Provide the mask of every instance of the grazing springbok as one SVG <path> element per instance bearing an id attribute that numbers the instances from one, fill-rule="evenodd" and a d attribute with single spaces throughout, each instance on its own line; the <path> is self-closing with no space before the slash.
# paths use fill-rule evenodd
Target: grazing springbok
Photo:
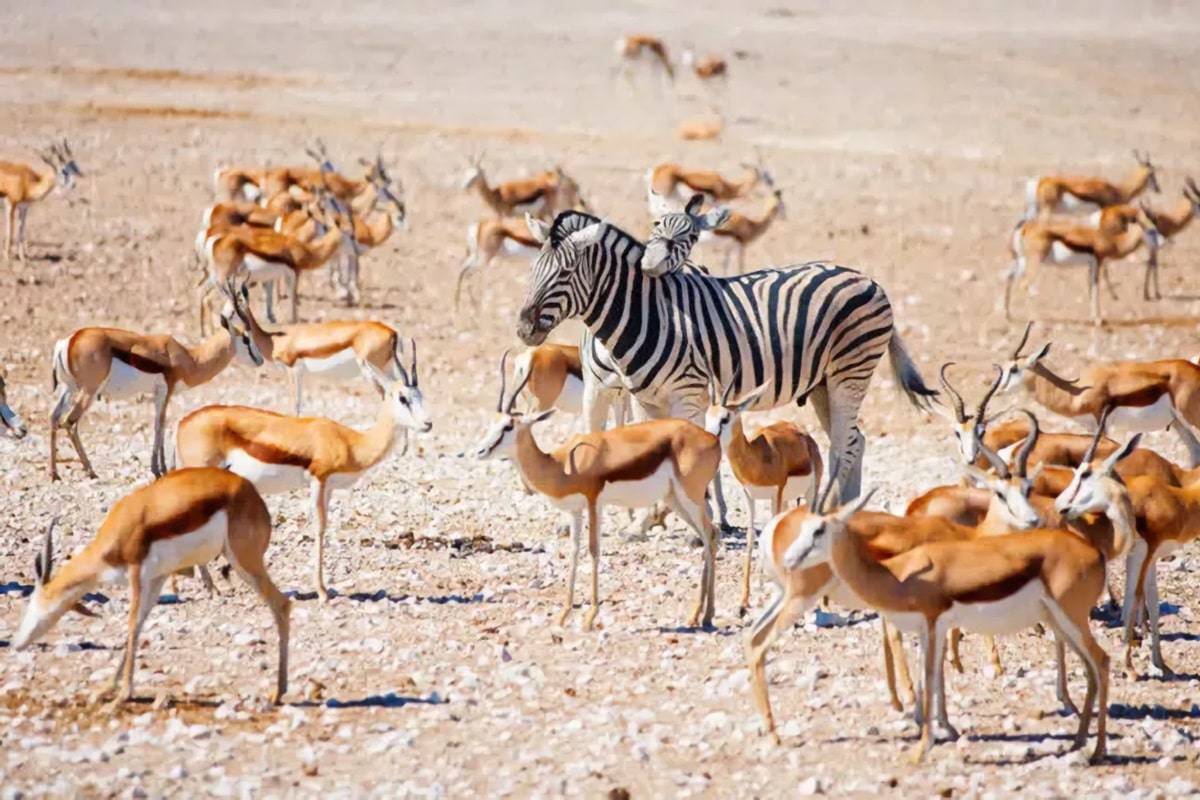
<path id="1" fill-rule="evenodd" d="M 528 213 L 540 218 L 552 218 L 555 214 L 578 207 L 586 208 L 586 204 L 581 198 L 578 184 L 564 173 L 560 165 L 525 179 L 513 180 L 491 186 L 482 165 L 485 152 L 468 158 L 468 167 L 464 175 L 461 186 L 464 191 L 475 191 L 499 220 Z"/>
<path id="2" fill-rule="evenodd" d="M 701 233 L 700 242 L 709 241 L 724 251 L 723 274 L 730 275 L 730 263 L 736 253 L 738 274 L 745 273 L 745 254 L 747 247 L 760 238 L 771 226 L 774 221 L 784 219 L 785 209 L 782 197 L 782 190 L 776 188 L 768 199 L 761 215 L 756 218 L 735 211 L 731 212 L 723 224 L 716 228 Z"/>
<path id="3" fill-rule="evenodd" d="M 125 399 L 148 393 L 154 397 L 154 431 L 150 462 L 153 475 L 160 476 L 167 471 L 163 442 L 167 406 L 175 392 L 209 382 L 235 360 L 257 368 L 272 357 L 272 337 L 259 326 L 252 312 L 241 300 L 231 281 L 223 288 L 229 301 L 221 317 L 221 330 L 192 347 L 183 344 L 170 335 L 137 333 L 114 328 L 94 327 L 80 328 L 53 346 L 52 375 L 56 398 L 50 418 L 50 480 L 57 480 L 57 431 L 64 426 L 88 477 L 97 478 L 77 432 L 80 419 L 98 396 L 108 400 Z M 235 326 L 230 314 L 236 314 L 241 324 Z"/>
<path id="4" fill-rule="evenodd" d="M 1032 325 L 1029 324 L 1004 369 L 1004 378 L 1000 388 L 1001 393 L 1024 393 L 1051 411 L 1075 421 L 1089 430 L 1095 430 L 1107 408 L 1112 410 L 1108 422 L 1111 427 L 1132 432 L 1150 432 L 1172 428 L 1188 450 L 1191 460 L 1190 467 L 1200 466 L 1200 444 L 1194 431 L 1200 426 L 1200 367 L 1183 358 L 1151 361 L 1128 361 L 1096 364 L 1084 370 L 1078 379 L 1068 380 L 1046 366 L 1043 361 L 1050 348 L 1049 343 L 1030 355 L 1022 356 L 1021 352 L 1028 340 Z"/>
<path id="5" fill-rule="evenodd" d="M 1070 483 L 1056 499 L 1056 509 L 1071 517 L 1089 514 L 1104 514 L 1116 523 L 1118 518 L 1137 519 L 1137 534 L 1126 556 L 1126 579 L 1122 616 L 1126 646 L 1124 663 L 1128 672 L 1136 674 L 1132 662 L 1133 628 L 1138 612 L 1145 608 L 1149 618 L 1152 663 L 1165 675 L 1174 674 L 1163 659 L 1159 631 L 1160 606 L 1156 575 L 1156 563 L 1200 536 L 1200 485 L 1177 486 L 1159 476 L 1149 475 L 1126 477 L 1119 474 L 1116 468 L 1118 462 L 1136 448 L 1140 434 L 1135 434 L 1132 439 L 1098 465 L 1089 457 L 1075 470 Z M 1095 442 L 1104 434 L 1102 426 L 1097 429 Z"/>
<path id="6" fill-rule="evenodd" d="M 888 515 L 859 513 L 872 496 L 871 492 L 835 511 L 806 517 L 783 555 L 783 565 L 791 570 L 829 563 L 835 576 L 901 630 L 918 634 L 923 658 L 921 738 L 913 753 L 913 763 L 920 762 L 931 744 L 934 702 L 944 711 L 944 654 L 947 632 L 954 627 L 989 634 L 1014 633 L 1043 622 L 1065 640 L 1085 663 L 1088 687 L 1074 743 L 1075 749 L 1085 745 L 1094 703 L 1099 701 L 1097 743 L 1090 759 L 1095 763 L 1105 756 L 1109 658 L 1090 632 L 1090 613 L 1105 587 L 1105 559 L 1099 550 L 1084 539 L 1066 530 L 1038 529 L 964 540 L 930 541 L 880 561 L 873 558 L 871 528 L 895 524 Z M 904 518 L 899 529 L 926 524 L 931 518 Z"/>
<path id="7" fill-rule="evenodd" d="M 1160 236 L 1157 246 L 1150 248 L 1143 290 L 1144 299 L 1151 300 L 1163 299 L 1159 283 L 1158 262 L 1159 250 L 1171 242 L 1175 236 L 1187 227 L 1200 211 L 1200 189 L 1192 178 L 1186 178 L 1182 197 L 1175 206 L 1162 210 L 1154 210 L 1142 203 L 1141 208 L 1151 219 Z"/>
<path id="8" fill-rule="evenodd" d="M 23 163 L 0 161 L 0 196 L 5 202 L 6 233 L 4 255 L 6 261 L 11 260 L 12 241 L 16 230 L 18 259 L 24 262 L 27 257 L 26 221 L 30 205 L 47 197 L 56 186 L 66 191 L 73 187 L 75 178 L 83 175 L 74 159 L 67 140 L 63 139 L 61 144 L 52 142 L 49 148 L 38 153 L 40 159 L 49 166 L 49 170 L 41 172 Z"/>
<path id="9" fill-rule="evenodd" d="M 1054 212 L 1090 212 L 1098 210 L 1105 206 L 1127 204 L 1137 197 L 1148 187 L 1155 192 L 1160 192 L 1155 169 L 1148 154 L 1141 154 L 1135 149 L 1133 154 L 1138 166 L 1122 181 L 1115 183 L 1093 177 L 1065 176 L 1050 176 L 1030 179 L 1026 186 L 1026 206 L 1025 219 L 1045 218 Z"/>
<path id="10" fill-rule="evenodd" d="M 614 48 L 618 59 L 618 68 L 628 79 L 632 79 L 632 69 L 634 65 L 645 63 L 658 67 L 670 82 L 674 82 L 675 77 L 674 68 L 670 60 L 667 47 L 661 38 L 643 34 L 632 34 L 619 37 L 615 42 Z"/>
<path id="11" fill-rule="evenodd" d="M 1159 235 L 1151 218 L 1143 213 L 1138 213 L 1135 224 L 1129 224 L 1118 232 L 1110 229 L 1096 228 L 1070 220 L 1048 219 L 1028 219 L 1020 221 L 1011 234 L 1010 250 L 1013 260 L 1006 277 L 1004 307 L 1006 319 L 1011 320 L 1011 293 L 1018 280 L 1026 276 L 1029 283 L 1035 281 L 1037 272 L 1043 265 L 1064 266 L 1086 266 L 1088 270 L 1088 287 L 1093 325 L 1099 326 L 1103 322 L 1100 303 L 1100 277 L 1107 278 L 1106 267 L 1109 261 L 1123 259 L 1145 244 L 1150 251 L 1158 247 Z"/>
<path id="12" fill-rule="evenodd" d="M 787 421 L 778 421 L 758 429 L 752 437 L 746 435 L 743 412 L 757 401 L 757 391 L 738 401 L 732 401 L 732 383 L 719 401 L 710 386 L 710 406 L 706 412 L 705 429 L 719 438 L 723 451 L 736 479 L 743 489 L 749 509 L 742 588 L 741 607 L 743 612 L 749 605 L 756 530 L 756 501 L 770 500 L 772 518 L 795 504 L 802 496 L 811 507 L 823 474 L 823 463 L 819 448 L 811 436 L 795 424 Z"/>
<path id="13" fill-rule="evenodd" d="M 250 407 L 214 405 L 198 409 L 180 420 L 176 435 L 177 462 L 183 466 L 221 466 L 252 481 L 260 493 L 267 495 L 308 487 L 315 538 L 314 575 L 317 593 L 323 603 L 330 597 L 323 578 L 323 557 L 328 507 L 333 490 L 348 489 L 390 455 L 401 427 L 428 432 L 432 426 L 418 385 L 416 348 L 413 342 L 410 369 L 401 368 L 401 379 L 390 385 L 381 403 L 374 426 L 362 432 L 325 418 L 288 416 Z M 381 373 L 374 378 L 381 383 L 387 380 Z"/>
<path id="14" fill-rule="evenodd" d="M 11 408 L 7 401 L 6 371 L 0 366 L 0 423 L 8 436 L 14 439 L 22 439 L 27 433 L 27 427 L 20 415 Z"/>
<path id="15" fill-rule="evenodd" d="M 94 616 L 81 602 L 86 594 L 102 584 L 129 584 L 130 598 L 127 641 L 122 660 L 108 689 L 95 695 L 98 700 L 122 686 L 113 703 L 132 700 L 137 648 L 144 623 L 157 602 L 166 579 L 178 571 L 203 566 L 221 554 L 271 609 L 278 636 L 277 681 L 269 700 L 277 705 L 287 691 L 290 602 L 271 580 L 263 561 L 272 533 L 271 518 L 261 496 L 248 481 L 222 468 L 178 469 L 122 497 L 112 507 L 92 540 L 53 576 L 52 521 L 42 549 L 35 561 L 35 583 L 11 647 L 21 651 L 47 633 L 68 610 Z"/>
<path id="16" fill-rule="evenodd" d="M 363 377 L 382 395 L 390 384 L 401 378 L 403 371 L 399 358 L 400 340 L 394 328 L 375 320 L 342 320 L 317 323 L 287 325 L 271 333 L 273 345 L 273 360 L 287 369 L 294 392 L 293 414 L 300 415 L 302 407 L 302 384 L 306 374 L 321 380 L 340 382 Z"/>
<path id="17" fill-rule="evenodd" d="M 689 618 L 688 625 L 710 627 L 715 613 L 715 561 L 717 538 L 705 502 L 705 492 L 719 468 L 722 453 L 718 439 L 692 423 L 677 419 L 662 419 L 572 437 L 566 444 L 548 453 L 542 450 L 532 435 L 532 427 L 555 413 L 553 409 L 526 416 L 513 408 L 525 385 L 518 385 L 510 397 L 506 396 L 507 351 L 501 361 L 501 389 L 496 418 L 474 449 L 478 459 L 508 458 L 514 462 L 525 485 L 545 496 L 552 505 L 570 515 L 572 552 L 566 599 L 558 624 L 564 625 L 572 610 L 584 511 L 588 517 L 588 544 L 592 562 L 591 605 L 583 626 L 590 631 L 599 610 L 598 574 L 600 555 L 600 519 L 604 505 L 638 509 L 664 501 L 696 532 L 703 542 L 704 560 L 698 601 Z"/>
<path id="18" fill-rule="evenodd" d="M 485 218 L 469 225 L 467 233 L 467 253 L 462 263 L 456 284 L 454 303 L 458 306 L 464 283 L 470 274 L 485 268 L 498 256 L 517 258 L 530 258 L 540 250 L 540 243 L 531 233 L 527 222 L 522 219 L 506 217 L 498 219 Z"/>
<path id="19" fill-rule="evenodd" d="M 756 164 L 743 163 L 747 173 L 739 180 L 730 180 L 713 171 L 688 169 L 674 163 L 661 163 L 646 172 L 647 197 L 652 215 L 661 216 L 660 198 L 681 206 L 688 201 L 697 193 L 704 195 L 706 203 L 725 202 L 747 196 L 752 190 L 761 184 L 773 186 L 773 178 L 764 165 L 760 154 Z"/>

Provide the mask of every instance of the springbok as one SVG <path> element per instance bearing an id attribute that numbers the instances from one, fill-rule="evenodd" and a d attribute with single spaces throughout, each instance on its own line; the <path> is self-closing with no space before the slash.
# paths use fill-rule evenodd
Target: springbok
<path id="1" fill-rule="evenodd" d="M 11 647 L 21 651 L 47 633 L 68 610 L 94 616 L 82 603 L 84 596 L 100 584 L 128 583 L 130 590 L 128 633 L 124 655 L 109 687 L 95 696 L 98 701 L 122 684 L 113 704 L 132 700 L 137 648 L 143 624 L 156 604 L 166 578 L 179 571 L 202 566 L 222 555 L 270 608 L 278 635 L 277 679 L 269 701 L 278 705 L 287 690 L 290 601 L 279 591 L 267 572 L 263 559 L 271 538 L 271 519 L 264 502 L 251 483 L 223 468 L 178 469 L 128 494 L 114 504 L 91 542 L 53 575 L 52 521 L 35 562 L 35 583 Z"/>
<path id="2" fill-rule="evenodd" d="M 464 175 L 461 186 L 464 191 L 474 190 L 499 219 L 530 213 L 540 218 L 550 218 L 559 213 L 579 206 L 587 208 L 581 197 L 578 184 L 564 173 L 561 167 L 557 166 L 528 178 L 508 181 L 494 186 L 490 184 L 482 165 L 485 153 L 468 158 L 468 167 Z"/>
<path id="3" fill-rule="evenodd" d="M 1030 355 L 1020 355 L 1032 331 L 1030 323 L 1003 370 L 1004 378 L 1000 388 L 1001 393 L 1023 392 L 1051 411 L 1075 421 L 1089 430 L 1095 430 L 1107 407 L 1111 409 L 1108 425 L 1130 432 L 1150 432 L 1172 428 L 1188 450 L 1193 468 L 1200 464 L 1200 444 L 1194 431 L 1200 424 L 1200 367 L 1184 359 L 1103 363 L 1086 368 L 1078 379 L 1068 380 L 1046 366 L 1043 361 L 1050 348 L 1049 343 Z"/>
<path id="4" fill-rule="evenodd" d="M 1156 193 L 1160 191 L 1155 170 L 1148 153 L 1142 154 L 1134 149 L 1133 154 L 1138 166 L 1123 180 L 1115 183 L 1093 177 L 1065 176 L 1050 176 L 1030 179 L 1026 186 L 1026 206 L 1025 219 L 1045 218 L 1053 212 L 1092 212 L 1105 206 L 1126 204 L 1133 200 L 1148 187 Z"/>
<path id="5" fill-rule="evenodd" d="M 533 400 L 532 411 L 539 413 L 553 408 L 575 416 L 582 412 L 583 388 L 583 376 L 579 347 L 560 344 L 542 344 L 527 349 L 514 360 L 513 377 L 514 385 L 524 386 Z"/>
<path id="6" fill-rule="evenodd" d="M 730 275 L 730 262 L 736 252 L 739 275 L 745 272 L 745 253 L 748 246 L 759 239 L 768 229 L 776 219 L 784 219 L 785 211 L 781 190 L 775 189 L 769 198 L 761 215 L 754 218 L 736 211 L 731 212 L 723 224 L 716 228 L 701 233 L 700 241 L 710 241 L 724 251 L 723 274 Z"/>
<path id="7" fill-rule="evenodd" d="M 724 116 L 718 108 L 709 106 L 709 116 L 689 118 L 682 120 L 677 128 L 677 137 L 684 141 L 706 141 L 718 139 L 724 130 L 725 123 Z"/>
<path id="8" fill-rule="evenodd" d="M 485 268 L 498 256 L 527 258 L 536 255 L 540 248 L 540 243 L 531 233 L 525 220 L 513 218 L 490 219 L 484 218 L 468 226 L 467 239 L 467 253 L 462 263 L 456 284 L 454 303 L 458 306 L 464 283 L 470 274 Z"/>
<path id="9" fill-rule="evenodd" d="M 78 422 L 99 395 L 109 400 L 130 398 L 150 392 L 154 403 L 154 431 L 150 462 L 153 474 L 160 477 L 167 469 L 164 448 L 165 415 L 170 400 L 177 391 L 209 382 L 234 360 L 257 368 L 272 357 L 272 337 L 259 326 L 251 310 L 244 304 L 230 281 L 223 287 L 229 302 L 221 317 L 221 330 L 192 347 L 183 344 L 170 335 L 136 333 L 115 328 L 83 327 L 54 345 L 51 371 L 57 398 L 50 417 L 50 480 L 57 480 L 57 431 L 64 426 L 88 477 L 97 478 L 78 434 Z M 239 317 L 240 327 L 231 322 L 231 313 Z"/>
<path id="10" fill-rule="evenodd" d="M 711 627 L 715 609 L 715 563 L 716 533 L 706 507 L 705 492 L 720 466 L 721 450 L 718 439 L 692 423 L 677 419 L 662 419 L 572 437 L 566 444 L 549 453 L 542 450 L 532 435 L 532 426 L 552 416 L 554 409 L 526 416 L 513 408 L 525 385 L 520 385 L 506 398 L 507 351 L 501 361 L 501 388 L 496 417 L 474 449 L 478 459 L 509 458 L 514 462 L 525 485 L 544 495 L 552 505 L 568 514 L 571 522 L 572 554 L 566 597 L 559 624 L 564 625 L 572 610 L 584 511 L 588 516 L 588 541 L 592 564 L 591 606 L 583 625 L 589 631 L 599 611 L 598 575 L 600 554 L 600 518 L 605 504 L 634 509 L 665 501 L 701 538 L 705 550 L 699 597 L 687 625 Z"/>
<path id="11" fill-rule="evenodd" d="M 0 161 L 0 196 L 5 202 L 6 233 L 4 255 L 6 261 L 11 260 L 12 242 L 15 230 L 16 234 L 18 258 L 23 262 L 27 259 L 26 221 L 30 205 L 47 197 L 56 186 L 66 191 L 73 187 L 75 178 L 83 175 L 76 162 L 67 142 L 64 138 L 60 144 L 52 142 L 48 149 L 38 152 L 39 158 L 49 166 L 49 171 L 41 172 L 23 163 Z"/>
<path id="12" fill-rule="evenodd" d="M 728 79 L 728 66 L 726 60 L 718 56 L 710 55 L 698 58 L 692 48 L 682 50 L 681 61 L 685 68 L 690 69 L 696 77 L 702 81 L 710 81 L 716 79 Z"/>
<path id="13" fill-rule="evenodd" d="M 627 79 L 631 79 L 632 75 L 631 67 L 636 64 L 647 63 L 658 66 L 671 83 L 675 78 L 674 68 L 670 60 L 667 47 L 661 38 L 642 34 L 632 34 L 620 37 L 615 42 L 614 47 L 618 60 L 618 67 L 625 75 Z"/>
<path id="14" fill-rule="evenodd" d="M 1088 287 L 1093 325 L 1099 326 L 1103 322 L 1100 303 L 1100 279 L 1106 277 L 1107 262 L 1126 258 L 1145 243 L 1150 251 L 1158 247 L 1159 236 L 1152 219 L 1143 213 L 1138 215 L 1136 222 L 1117 232 L 1062 220 L 1024 219 L 1014 228 L 1010 241 L 1010 250 L 1013 260 L 1006 277 L 1004 307 L 1006 319 L 1011 320 L 1011 294 L 1017 280 L 1027 275 L 1030 283 L 1036 278 L 1036 271 L 1044 265 L 1069 266 L 1082 265 L 1088 267 Z"/>
<path id="15" fill-rule="evenodd" d="M 1099 704 L 1096 744 L 1090 760 L 1097 762 L 1105 756 L 1109 658 L 1091 634 L 1089 615 L 1105 587 L 1105 560 L 1100 551 L 1082 538 L 1066 530 L 1037 529 L 975 539 L 923 543 L 880 562 L 871 557 L 867 543 L 875 537 L 865 532 L 891 522 L 885 515 L 859 513 L 869 501 L 872 491 L 835 511 L 806 517 L 784 554 L 783 563 L 790 571 L 829 562 L 832 572 L 856 594 L 903 631 L 918 633 L 923 659 L 921 738 L 912 755 L 914 764 L 923 758 L 931 743 L 934 698 L 945 709 L 943 670 L 946 635 L 952 627 L 992 634 L 1014 633 L 1042 622 L 1057 632 L 1084 661 L 1089 685 L 1074 743 L 1075 749 L 1085 745 L 1094 703 Z M 922 518 L 901 518 L 900 528 L 923 524 Z"/>
<path id="16" fill-rule="evenodd" d="M 11 408 L 7 401 L 6 371 L 0 366 L 0 423 L 8 436 L 14 439 L 22 439 L 27 433 L 27 428 L 20 415 Z"/>
<path id="17" fill-rule="evenodd" d="M 335 490 L 348 489 L 390 455 L 401 427 L 428 432 L 432 426 L 418 385 L 416 348 L 413 342 L 410 369 L 401 368 L 401 379 L 390 385 L 381 403 L 374 426 L 364 431 L 355 430 L 328 419 L 317 417 L 292 417 L 250 407 L 213 405 L 198 409 L 180 420 L 176 435 L 177 462 L 183 466 L 221 466 L 252 481 L 259 492 L 266 495 L 307 487 L 310 492 L 312 521 L 315 535 L 314 575 L 318 597 L 325 603 L 329 596 L 323 577 L 323 552 L 330 495 Z M 387 378 L 381 373 L 374 378 L 383 383 Z"/>
<path id="18" fill-rule="evenodd" d="M 705 430 L 718 437 L 735 478 L 744 490 L 749 509 L 742 588 L 741 607 L 743 611 L 749 606 L 751 574 L 754 556 L 756 501 L 770 500 L 772 517 L 777 516 L 803 496 L 811 508 L 823 471 L 823 463 L 819 448 L 811 436 L 792 422 L 778 421 L 761 428 L 751 437 L 746 435 L 743 412 L 757 401 L 757 391 L 736 402 L 731 399 L 733 384 L 729 384 L 719 401 L 710 386 L 710 406 L 706 412 Z"/>
<path id="19" fill-rule="evenodd" d="M 661 198 L 681 206 L 690 200 L 696 192 L 704 195 L 706 203 L 725 202 L 746 196 L 761 183 L 773 187 L 773 179 L 759 155 L 756 164 L 745 163 L 741 166 L 748 171 L 740 180 L 727 179 L 713 171 L 687 169 L 675 163 L 661 163 L 646 172 L 646 189 L 651 212 L 654 216 L 661 216 L 661 207 L 657 198 Z"/>
<path id="20" fill-rule="evenodd" d="M 1182 197 L 1175 206 L 1162 210 L 1153 210 L 1143 203 L 1141 208 L 1151 219 L 1160 236 L 1157 246 L 1150 248 L 1143 290 L 1144 299 L 1151 300 L 1163 299 L 1159 283 L 1158 262 L 1159 250 L 1172 241 L 1175 236 L 1188 226 L 1200 211 L 1200 189 L 1192 178 L 1186 178 Z"/>

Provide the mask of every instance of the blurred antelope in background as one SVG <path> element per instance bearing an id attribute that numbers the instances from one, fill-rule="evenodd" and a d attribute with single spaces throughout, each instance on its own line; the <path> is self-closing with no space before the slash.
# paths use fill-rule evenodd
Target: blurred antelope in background
<path id="1" fill-rule="evenodd" d="M 1092 212 L 1105 206 L 1127 204 L 1148 188 L 1155 192 L 1160 192 L 1155 169 L 1148 154 L 1142 154 L 1134 149 L 1133 154 L 1138 166 L 1123 180 L 1115 183 L 1094 177 L 1066 176 L 1050 176 L 1030 179 L 1027 183 L 1025 220 L 1041 217 L 1044 221 L 1052 212 Z"/>
<path id="2" fill-rule="evenodd" d="M 632 81 L 635 66 L 645 64 L 652 69 L 660 70 L 669 82 L 673 83 L 675 78 L 674 68 L 671 62 L 666 44 L 660 38 L 643 34 L 629 34 L 616 39 L 614 47 L 618 60 L 618 69 L 628 80 Z"/>
<path id="3" fill-rule="evenodd" d="M 15 229 L 18 257 L 23 263 L 27 257 L 27 242 L 26 223 L 30 205 L 47 197 L 56 186 L 66 190 L 73 188 L 75 178 L 83 175 L 75 161 L 67 140 L 63 139 L 61 144 L 52 142 L 47 150 L 38 151 L 39 158 L 48 165 L 49 170 L 41 172 L 23 163 L 0 161 L 0 196 L 5 202 L 6 232 L 4 254 L 6 261 L 11 260 L 12 243 Z"/>
<path id="4" fill-rule="evenodd" d="M 1187 227 L 1200 211 L 1200 189 L 1192 178 L 1187 177 L 1183 191 L 1183 196 L 1174 206 L 1161 210 L 1154 210 L 1144 203 L 1140 207 L 1150 219 L 1159 235 L 1158 240 L 1150 247 L 1143 290 L 1144 299 L 1161 300 L 1162 295 L 1159 283 L 1158 260 L 1159 251 L 1173 240 L 1175 236 Z"/>
<path id="5" fill-rule="evenodd" d="M 540 243 L 530 232 L 529 223 L 521 219 L 507 217 L 498 219 L 485 218 L 469 225 L 467 233 L 467 253 L 462 263 L 456 284 L 454 303 L 458 306 L 464 283 L 470 274 L 486 267 L 498 256 L 509 258 L 532 258 L 540 249 Z"/>
<path id="6" fill-rule="evenodd" d="M 727 179 L 714 171 L 689 169 L 674 163 L 662 163 L 648 170 L 646 174 L 647 196 L 652 215 L 659 216 L 661 212 L 656 196 L 681 207 L 696 193 L 704 195 L 707 203 L 726 202 L 746 196 L 761 183 L 773 186 L 772 176 L 764 166 L 760 155 L 756 164 L 742 164 L 748 173 L 739 179 Z"/>

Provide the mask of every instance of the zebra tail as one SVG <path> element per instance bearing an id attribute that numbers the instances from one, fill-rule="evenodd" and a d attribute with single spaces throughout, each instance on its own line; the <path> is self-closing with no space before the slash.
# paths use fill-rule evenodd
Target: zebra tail
<path id="1" fill-rule="evenodd" d="M 928 387 L 915 364 L 908 353 L 898 332 L 894 328 L 888 347 L 889 359 L 896 381 L 916 408 L 927 409 L 932 399 L 938 396 L 938 392 Z"/>

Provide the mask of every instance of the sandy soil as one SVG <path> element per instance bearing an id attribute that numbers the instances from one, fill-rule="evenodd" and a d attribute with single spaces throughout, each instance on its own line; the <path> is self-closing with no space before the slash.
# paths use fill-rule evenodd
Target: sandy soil
<path id="1" fill-rule="evenodd" d="M 646 229 L 642 173 L 662 158 L 732 172 L 759 147 L 784 190 L 789 214 L 751 252 L 755 266 L 827 258 L 864 269 L 889 290 L 904 337 L 929 376 L 944 359 L 958 360 L 970 395 L 1021 329 L 998 311 L 1007 240 L 1028 176 L 1054 170 L 1125 173 L 1131 146 L 1150 150 L 1172 201 L 1195 157 L 1199 14 L 1185 5 L 1065 2 L 1050 19 L 1034 4 L 861 4 L 836 12 L 815 4 L 747 3 L 704 10 L 695 4 L 331 3 L 78 4 L 57 1 L 23 5 L 0 29 L 0 97 L 5 119 L 4 157 L 31 157 L 50 135 L 69 135 L 86 176 L 72 196 L 52 196 L 29 215 L 34 260 L 0 269 L 0 358 L 10 371 L 9 399 L 33 424 L 23 442 L 0 441 L 0 631 L 12 630 L 31 580 L 34 545 L 51 513 L 62 514 L 60 554 L 86 543 L 111 503 L 148 476 L 150 403 L 97 404 L 82 426 L 101 479 L 87 482 L 73 461 L 58 485 L 46 481 L 49 356 L 54 341 L 82 324 L 109 324 L 195 339 L 190 247 L 219 164 L 301 162 L 308 139 L 320 135 L 343 164 L 382 149 L 407 189 L 411 227 L 365 260 L 365 304 L 348 312 L 332 304 L 323 278 L 302 287 L 304 318 L 380 317 L 419 339 L 435 430 L 336 503 L 326 572 L 339 595 L 325 607 L 313 600 L 305 497 L 275 497 L 271 572 L 295 592 L 289 704 L 265 707 L 275 639 L 267 613 L 240 584 L 211 599 L 191 583 L 154 613 L 144 635 L 137 703 L 112 715 L 87 708 L 87 695 L 113 672 L 124 630 L 125 592 L 106 591 L 99 620 L 65 619 L 40 647 L 16 654 L 0 639 L 0 782 L 9 794 L 595 795 L 623 788 L 635 796 L 901 793 L 1160 796 L 1197 792 L 1200 757 L 1200 599 L 1194 548 L 1161 565 L 1167 655 L 1179 678 L 1112 681 L 1110 763 L 1090 769 L 1066 750 L 1073 720 L 1054 714 L 1051 644 L 1031 634 L 1003 640 L 1004 674 L 991 675 L 979 639 L 967 640 L 967 674 L 950 676 L 951 713 L 965 736 L 911 769 L 903 756 L 916 728 L 886 705 L 875 625 L 860 617 L 810 619 L 778 645 L 769 669 L 784 745 L 763 738 L 748 696 L 735 594 L 743 539 L 731 532 L 719 555 L 717 632 L 681 629 L 700 561 L 682 528 L 629 542 L 607 521 L 600 631 L 555 626 L 566 560 L 552 511 L 519 491 L 511 468 L 459 456 L 486 424 L 500 351 L 513 344 L 527 266 L 499 261 L 477 285 L 478 311 L 452 313 L 450 300 L 467 224 L 482 215 L 481 202 L 456 188 L 468 154 L 486 149 L 490 175 L 509 178 L 562 162 L 596 208 L 636 233 Z M 1142 303 L 1137 258 L 1114 269 L 1120 301 L 1105 300 L 1112 324 L 1090 328 L 1083 273 L 1046 274 L 1018 305 L 1067 372 L 1093 359 L 1195 354 L 1200 236 L 1186 232 L 1164 257 L 1166 301 Z M 955 475 L 945 425 L 914 414 L 881 373 L 864 408 L 868 481 L 888 508 Z M 727 89 L 712 96 L 686 77 L 669 93 L 647 78 L 632 88 L 610 78 L 612 40 L 637 29 L 726 54 L 739 50 Z M 171 419 L 214 400 L 287 408 L 283 373 L 238 368 L 173 403 Z M 374 396 L 355 384 L 310 391 L 312 411 L 362 426 L 374 416 Z M 680 118 L 702 114 L 714 102 L 729 122 L 721 142 L 681 144 L 671 136 Z M 1111 617 L 1095 624 L 1112 654 L 1120 642 Z M 539 434 L 545 443 L 562 440 L 567 420 Z M 1149 440 L 1178 459 L 1173 438 Z"/>

